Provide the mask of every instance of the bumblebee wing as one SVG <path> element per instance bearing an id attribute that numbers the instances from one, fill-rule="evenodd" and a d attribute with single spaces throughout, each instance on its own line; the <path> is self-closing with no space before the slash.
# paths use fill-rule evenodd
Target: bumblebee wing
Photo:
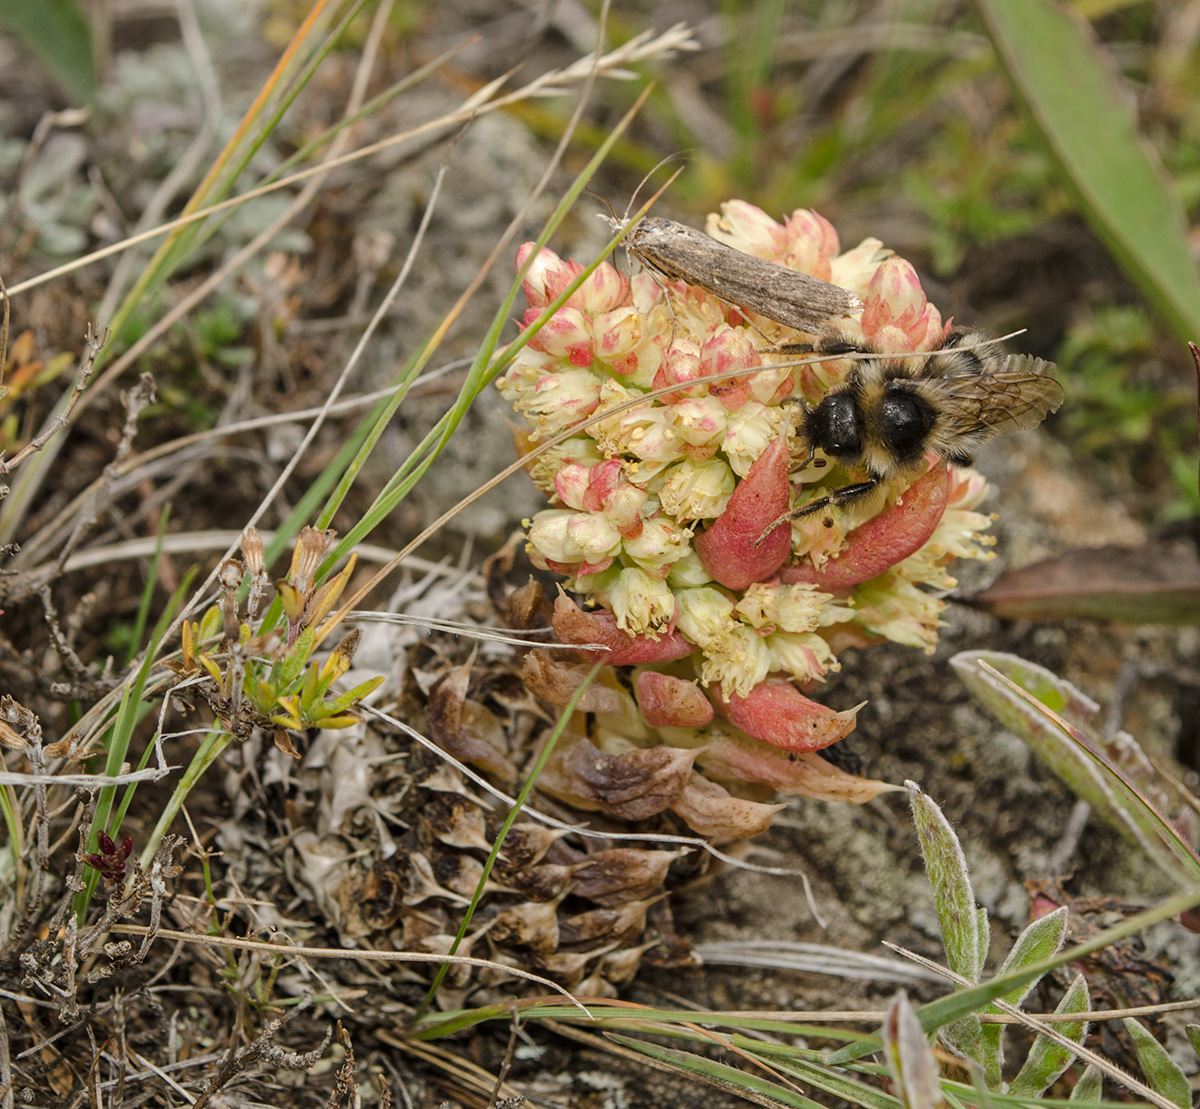
<path id="1" fill-rule="evenodd" d="M 944 395 L 949 402 L 950 421 L 958 434 L 989 438 L 993 435 L 1031 429 L 1039 425 L 1048 413 L 1057 410 L 1064 400 L 1064 392 L 1054 376 L 1055 364 L 1031 356 L 1015 355 L 1006 357 L 996 371 L 949 376 L 942 379 Z"/>

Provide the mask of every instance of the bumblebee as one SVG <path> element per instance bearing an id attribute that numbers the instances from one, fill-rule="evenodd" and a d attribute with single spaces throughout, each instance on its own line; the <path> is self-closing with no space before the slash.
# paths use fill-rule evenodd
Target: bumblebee
<path id="1" fill-rule="evenodd" d="M 959 466 L 971 465 L 977 448 L 997 434 L 1035 428 L 1064 401 L 1064 392 L 1054 376 L 1054 364 L 1033 356 L 996 353 L 993 341 L 978 333 L 952 330 L 937 349 L 910 356 L 881 355 L 834 336 L 810 345 L 787 345 L 786 352 L 806 351 L 823 355 L 868 355 L 854 364 L 846 378 L 816 405 L 803 404 L 796 432 L 806 454 L 798 470 L 834 461 L 846 468 L 865 471 L 866 479 L 841 487 L 791 510 L 785 519 L 795 519 L 867 498 L 882 484 L 906 475 L 914 479 L 924 470 L 928 452 Z"/>

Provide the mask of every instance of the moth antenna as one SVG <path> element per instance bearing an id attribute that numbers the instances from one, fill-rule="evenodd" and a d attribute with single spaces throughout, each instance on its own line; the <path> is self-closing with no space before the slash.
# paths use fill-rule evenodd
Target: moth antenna
<path id="1" fill-rule="evenodd" d="M 627 206 L 623 220 L 627 222 L 629 217 L 629 212 L 634 206 L 639 193 L 657 171 L 675 159 L 684 157 L 684 152 L 677 152 L 663 158 L 646 173 L 635 189 Z"/>

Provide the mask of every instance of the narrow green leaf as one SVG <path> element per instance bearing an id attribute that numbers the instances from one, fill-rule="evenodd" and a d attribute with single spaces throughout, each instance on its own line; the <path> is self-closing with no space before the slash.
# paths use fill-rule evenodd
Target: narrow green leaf
<path id="1" fill-rule="evenodd" d="M 1147 1084 L 1156 1092 L 1167 1098 L 1184 1109 L 1191 1109 L 1191 1094 L 1189 1082 L 1179 1066 L 1172 1060 L 1166 1051 L 1143 1025 L 1133 1018 L 1124 1018 L 1123 1023 L 1134 1042 L 1139 1062 Z"/>
<path id="2" fill-rule="evenodd" d="M 1066 933 L 1068 910 L 1063 907 L 1033 922 L 1023 930 L 1006 957 L 998 974 L 1003 975 L 1052 957 L 1059 951 Z M 981 1026 L 982 1046 L 982 1058 L 987 1084 L 994 1089 L 999 1089 L 1002 1078 L 1004 1057 L 1003 1048 L 1005 1025 L 988 1023 Z M 1040 979 L 1033 979 L 1019 985 L 985 1008 L 984 1012 L 1001 1013 L 998 1002 L 1019 1006 Z"/>
<path id="3" fill-rule="evenodd" d="M 1063 906 L 1029 924 L 1018 937 L 1000 969 L 999 974 L 1005 974 L 1053 957 L 1061 948 L 1066 935 L 1069 911 Z M 1035 979 L 1018 987 L 999 1000 L 1018 1007 L 1024 1001 L 1039 979 Z"/>
<path id="4" fill-rule="evenodd" d="M 1020 1071 L 1008 1089 L 1009 1095 L 1039 1097 L 1065 1072 L 1076 1056 L 1069 1049 L 1043 1034 L 1038 1034 Z M 1056 1008 L 1055 1013 L 1086 1012 L 1090 1006 L 1089 990 L 1083 976 L 1078 975 Z M 1077 1043 L 1082 1043 L 1087 1032 L 1087 1021 L 1074 1023 L 1055 1024 L 1054 1031 Z"/>
<path id="5" fill-rule="evenodd" d="M 14 34 L 76 101 L 82 104 L 90 102 L 94 95 L 96 83 L 90 27 L 85 16 L 74 0 L 5 0 L 0 5 L 0 27 Z"/>
<path id="6" fill-rule="evenodd" d="M 1152 149 L 1137 132 L 1131 94 L 1087 23 L 1066 7 L 1051 0 L 976 0 L 993 42 L 1009 76 L 1078 197 L 1082 212 L 1118 261 L 1184 340 L 1200 333 L 1200 284 L 1191 255 L 1182 203 Z"/>
<path id="7" fill-rule="evenodd" d="M 965 857 L 957 836 L 937 805 L 914 782 L 906 782 L 914 822 L 933 895 L 948 964 L 951 970 L 971 982 L 978 982 L 980 963 L 980 938 L 974 897 Z"/>
<path id="8" fill-rule="evenodd" d="M 1200 1025 L 1190 1023 L 1186 1025 L 1186 1032 L 1193 1051 L 1200 1057 Z"/>
<path id="9" fill-rule="evenodd" d="M 739 1091 L 773 1098 L 780 1104 L 798 1109 L 822 1109 L 820 1104 L 794 1091 L 724 1064 L 689 1053 L 652 1044 L 630 1037 L 610 1033 L 609 1037 L 615 1042 L 684 1071 L 715 1081 Z"/>
<path id="10" fill-rule="evenodd" d="M 1094 1066 L 1089 1063 L 1070 1095 L 1070 1101 L 1084 1105 L 1098 1104 L 1102 1095 L 1103 1077 L 1100 1071 Z"/>

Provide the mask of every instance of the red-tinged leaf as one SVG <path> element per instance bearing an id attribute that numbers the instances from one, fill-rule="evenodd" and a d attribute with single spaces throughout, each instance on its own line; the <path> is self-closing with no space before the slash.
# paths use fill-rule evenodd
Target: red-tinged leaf
<path id="1" fill-rule="evenodd" d="M 641 670 L 635 673 L 634 682 L 635 696 L 643 718 L 652 727 L 701 727 L 713 720 L 714 710 L 711 703 L 695 681 L 690 681 L 648 670 Z"/>
<path id="2" fill-rule="evenodd" d="M 746 696 L 732 694 L 727 697 L 716 682 L 709 690 L 715 705 L 724 717 L 749 736 L 789 752 L 801 754 L 817 751 L 843 738 L 853 730 L 858 707 L 840 713 L 805 697 L 790 681 L 779 678 L 768 678 L 761 682 Z"/>
<path id="3" fill-rule="evenodd" d="M 884 792 L 894 791 L 902 787 L 849 774 L 832 765 L 818 754 L 795 755 L 750 738 L 731 729 L 725 731 L 714 724 L 705 733 L 705 744 L 696 762 L 711 777 L 767 785 L 782 794 L 803 796 L 820 800 L 862 804 Z"/>
<path id="4" fill-rule="evenodd" d="M 858 527 L 847 536 L 848 547 L 819 570 L 809 564 L 788 564 L 781 569 L 779 577 L 786 584 L 812 583 L 824 590 L 837 590 L 851 587 L 877 576 L 921 548 L 935 531 L 946 509 L 949 489 L 949 478 L 945 463 L 938 463 L 906 491 L 892 506 Z"/>
<path id="5" fill-rule="evenodd" d="M 656 640 L 648 635 L 632 636 L 620 630 L 613 615 L 608 612 L 585 613 L 565 595 L 560 595 L 556 601 L 552 623 L 556 633 L 563 643 L 574 645 L 581 650 L 587 649 L 583 646 L 609 648 L 604 660 L 612 665 L 636 665 L 674 661 L 691 654 L 695 648 L 676 631 L 660 632 Z"/>
<path id="6" fill-rule="evenodd" d="M 771 805 L 734 797 L 724 787 L 694 773 L 682 795 L 671 807 L 698 835 L 714 838 L 739 840 L 751 838 L 769 829 L 774 814 L 787 806 L 783 804 Z"/>
<path id="7" fill-rule="evenodd" d="M 991 586 L 963 600 L 1001 618 L 1041 620 L 1080 618 L 1126 623 L 1200 624 L 1200 559 L 1191 543 L 1152 542 L 1136 548 L 1107 547 L 1075 549 L 1004 575 Z"/>
<path id="8" fill-rule="evenodd" d="M 787 512 L 791 490 L 788 475 L 790 457 L 787 436 L 781 436 L 768 446 L 737 485 L 724 512 L 693 542 L 699 559 L 713 579 L 730 589 L 740 590 L 772 576 L 784 562 L 790 550 L 790 527 L 777 527 L 758 544 L 759 538 L 768 527 Z"/>

